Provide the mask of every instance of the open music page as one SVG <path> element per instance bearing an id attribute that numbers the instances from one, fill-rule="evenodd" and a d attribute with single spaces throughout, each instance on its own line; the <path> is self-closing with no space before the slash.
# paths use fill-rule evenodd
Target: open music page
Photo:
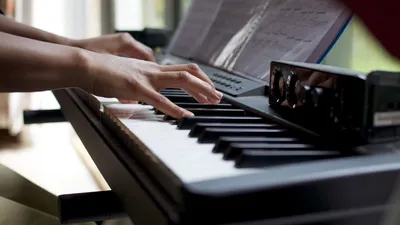
<path id="1" fill-rule="evenodd" d="M 194 0 L 191 5 L 187 12 L 185 17 L 178 27 L 177 32 L 178 32 L 174 37 L 169 46 L 168 52 L 177 56 L 185 58 L 191 58 L 193 53 L 203 41 L 203 40 L 211 26 L 222 4 L 223 0 Z"/>
<path id="2" fill-rule="evenodd" d="M 270 0 L 224 0 L 216 17 L 212 25 L 198 50 L 194 56 L 195 59 L 205 63 L 219 67 L 232 67 L 237 57 L 257 27 Z"/>
<path id="3" fill-rule="evenodd" d="M 332 44 L 341 30 L 348 20 L 351 14 L 347 8 L 339 1 L 335 0 L 271 0 L 265 12 L 264 17 L 249 41 L 234 63 L 234 66 L 226 69 L 239 72 L 248 76 L 253 76 L 269 83 L 269 72 L 271 60 L 284 60 L 304 62 L 317 63 Z"/>

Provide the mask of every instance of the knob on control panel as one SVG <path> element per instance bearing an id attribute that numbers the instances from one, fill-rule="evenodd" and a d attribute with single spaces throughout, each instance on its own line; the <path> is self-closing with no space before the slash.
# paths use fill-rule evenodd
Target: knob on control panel
<path id="1" fill-rule="evenodd" d="M 312 70 L 309 72 L 295 68 L 276 66 L 271 68 L 269 101 L 272 106 L 276 106 L 287 107 L 291 109 L 295 109 L 306 108 L 321 109 L 330 104 L 331 97 L 329 97 L 333 92 L 332 87 L 324 85 L 327 82 L 315 82 L 316 77 Z M 331 75 L 323 73 L 317 73 L 317 75 L 323 74 L 321 76 L 323 81 L 329 80 Z"/>
<path id="2" fill-rule="evenodd" d="M 280 103 L 284 101 L 285 99 L 286 88 L 285 79 L 283 75 L 281 70 L 279 68 L 275 68 L 271 76 L 272 83 L 272 87 L 271 87 L 273 94 L 276 99 L 276 103 Z"/>
<path id="3" fill-rule="evenodd" d="M 302 85 L 299 83 L 298 76 L 295 72 L 291 71 L 287 79 L 287 87 L 286 98 L 288 103 L 291 108 L 295 108 L 297 106 L 298 100 L 298 94 L 296 86 Z"/>
<path id="4" fill-rule="evenodd" d="M 312 103 L 316 108 L 321 106 L 322 102 L 324 101 L 323 98 L 323 93 L 324 93 L 323 89 L 319 87 L 316 87 L 311 90 Z"/>
<path id="5" fill-rule="evenodd" d="M 311 87 L 306 85 L 302 85 L 299 80 L 296 85 L 296 93 L 298 93 L 298 100 L 299 104 L 304 105 L 306 105 L 309 101 L 310 97 Z"/>
<path id="6" fill-rule="evenodd" d="M 400 101 L 400 95 L 396 94 L 400 89 L 400 77 L 398 73 L 379 71 L 374 71 L 367 74 L 342 68 L 310 63 L 282 61 L 271 61 L 270 74 L 269 104 L 275 115 L 289 122 L 288 125 L 295 124 L 296 128 L 300 128 L 330 139 L 337 143 L 355 144 L 364 143 L 375 143 L 387 140 L 400 140 L 400 123 L 397 116 L 400 110 L 394 106 Z"/>

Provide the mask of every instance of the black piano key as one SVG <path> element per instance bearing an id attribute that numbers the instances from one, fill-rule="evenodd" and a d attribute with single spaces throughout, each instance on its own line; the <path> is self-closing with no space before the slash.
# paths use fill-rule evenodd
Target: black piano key
<path id="1" fill-rule="evenodd" d="M 198 142 L 201 143 L 212 143 L 217 141 L 220 137 L 225 136 L 234 136 L 249 137 L 254 136 L 275 137 L 284 137 L 288 135 L 289 135 L 288 131 L 283 129 L 245 129 L 213 128 L 206 128 L 200 136 L 199 135 Z"/>
<path id="2" fill-rule="evenodd" d="M 319 160 L 336 159 L 334 158 L 344 157 L 339 152 L 335 151 L 264 151 L 246 150 L 242 150 L 240 154 L 235 161 L 235 167 L 240 168 L 257 168 L 274 166 L 290 164 L 295 163 L 307 162 Z"/>
<path id="3" fill-rule="evenodd" d="M 265 123 L 265 119 L 264 119 L 260 117 L 219 117 L 213 116 L 215 117 L 209 116 L 193 116 L 191 117 L 184 117 L 178 120 L 177 123 L 177 128 L 182 130 L 185 129 L 190 129 L 195 125 L 198 123 L 238 123 L 236 124 L 243 123 Z"/>
<path id="4" fill-rule="evenodd" d="M 247 112 L 245 110 L 239 109 L 201 109 L 191 108 L 187 108 L 187 110 L 191 112 L 196 116 L 219 116 L 230 117 L 247 116 Z M 177 119 L 171 116 L 167 116 L 163 119 L 168 120 L 174 120 Z"/>
<path id="5" fill-rule="evenodd" d="M 169 96 L 173 96 L 173 97 L 177 96 L 192 97 L 192 96 L 185 93 L 161 93 L 162 95 L 168 98 Z"/>
<path id="6" fill-rule="evenodd" d="M 227 149 L 231 144 L 236 143 L 283 143 L 281 144 L 288 143 L 298 143 L 300 140 L 296 138 L 284 137 L 274 137 L 270 138 L 264 137 L 221 137 L 217 142 L 214 147 L 213 150 L 214 153 L 221 153 Z"/>
<path id="7" fill-rule="evenodd" d="M 193 103 L 197 103 L 198 101 L 194 98 L 192 96 L 186 95 L 188 96 L 178 95 L 167 95 L 169 96 L 164 96 L 172 102 L 180 102 Z"/>
<path id="8" fill-rule="evenodd" d="M 161 90 L 160 93 L 187 93 L 187 92 L 181 89 L 174 89 L 170 90 Z"/>
<path id="9" fill-rule="evenodd" d="M 235 129 L 254 128 L 275 128 L 279 125 L 271 124 L 265 124 L 261 123 L 255 124 L 247 124 L 225 123 L 227 124 L 221 123 L 199 123 L 194 126 L 189 134 L 190 137 L 197 137 L 207 128 L 231 128 Z"/>
<path id="10" fill-rule="evenodd" d="M 215 104 L 197 103 L 185 103 L 177 102 L 179 103 L 174 103 L 178 106 L 185 109 L 190 108 L 195 108 L 212 109 L 232 109 L 237 108 L 229 104 L 225 103 Z"/>
<path id="11" fill-rule="evenodd" d="M 257 151 L 280 151 L 293 150 L 291 151 L 297 150 L 295 151 L 311 150 L 315 149 L 315 146 L 307 144 L 297 143 L 291 144 L 293 143 L 274 143 L 276 144 L 268 143 L 234 143 L 229 146 L 224 152 L 224 156 L 223 158 L 227 160 L 232 159 L 238 156 L 241 152 L 241 151 L 245 149 Z"/>
<path id="12" fill-rule="evenodd" d="M 179 92 L 173 91 L 162 91 L 159 93 L 165 96 L 170 95 L 177 95 L 190 96 L 189 94 L 183 91 Z"/>
<path id="13" fill-rule="evenodd" d="M 193 97 L 183 90 L 179 89 L 166 89 L 161 91 L 160 90 L 160 94 L 167 98 L 171 101 L 173 102 L 177 102 L 181 101 L 186 103 L 188 102 L 193 103 L 197 103 L 197 99 L 196 101 Z M 139 104 L 146 105 L 148 104 L 141 101 L 139 101 Z"/>
<path id="14" fill-rule="evenodd" d="M 179 102 L 177 103 L 173 103 L 180 107 L 186 109 L 191 108 L 195 108 L 212 109 L 234 109 L 235 107 L 230 104 L 223 103 L 221 104 L 215 104 L 197 103 L 183 103 Z M 154 108 L 152 109 L 155 110 L 157 114 L 164 114 L 160 112 L 158 112 L 160 111 Z"/>

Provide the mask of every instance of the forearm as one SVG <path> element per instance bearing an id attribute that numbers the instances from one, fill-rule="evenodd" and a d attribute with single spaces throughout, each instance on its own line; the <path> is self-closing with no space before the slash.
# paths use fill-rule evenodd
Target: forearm
<path id="1" fill-rule="evenodd" d="M 71 45 L 73 41 L 67 38 L 54 34 L 45 31 L 17 22 L 12 19 L 5 16 L 0 16 L 0 32 L 2 32 L 15 35 L 17 36 L 24 37 L 41 41 L 64 45 Z"/>
<path id="2" fill-rule="evenodd" d="M 28 92 L 48 90 L 71 87 L 84 87 L 88 85 L 87 72 L 83 50 L 76 48 L 48 43 L 25 38 L 0 32 L 0 92 Z"/>

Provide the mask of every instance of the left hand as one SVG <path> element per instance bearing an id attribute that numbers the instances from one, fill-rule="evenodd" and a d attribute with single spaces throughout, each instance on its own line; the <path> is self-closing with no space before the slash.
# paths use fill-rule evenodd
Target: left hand
<path id="1" fill-rule="evenodd" d="M 133 37 L 127 33 L 119 33 L 115 34 L 111 34 L 93 38 L 88 39 L 76 40 L 71 41 L 70 44 L 72 46 L 82 48 L 91 51 L 99 53 L 109 54 L 134 58 L 141 60 L 155 62 L 155 58 L 152 49 L 137 41 Z M 118 99 L 123 104 L 134 104 L 139 103 L 136 101 Z"/>
<path id="2" fill-rule="evenodd" d="M 70 45 L 76 47 L 84 48 L 84 49 L 95 52 L 115 55 L 128 57 L 137 59 L 142 60 L 155 62 L 155 60 L 152 49 L 137 41 L 128 33 L 116 33 L 88 39 L 76 40 L 71 41 Z"/>

